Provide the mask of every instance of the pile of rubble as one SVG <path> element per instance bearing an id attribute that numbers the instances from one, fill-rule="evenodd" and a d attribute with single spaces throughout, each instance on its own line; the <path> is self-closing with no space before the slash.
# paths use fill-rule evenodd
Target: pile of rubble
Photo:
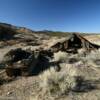
<path id="1" fill-rule="evenodd" d="M 94 50 L 99 48 L 100 46 L 90 43 L 90 42 L 78 34 L 73 34 L 71 37 L 62 41 L 60 41 L 52 45 L 49 49 L 45 50 L 44 49 L 34 50 L 24 50 L 20 48 L 14 49 L 15 50 L 11 50 L 6 54 L 5 54 L 3 62 L 5 66 L 6 74 L 11 77 L 22 76 L 36 75 L 38 74 L 45 69 L 49 68 L 51 63 L 51 65 L 53 64 L 57 64 L 55 65 L 59 66 L 58 63 L 60 62 L 50 62 L 51 59 L 53 59 L 53 56 L 55 52 L 62 51 L 69 53 L 78 53 L 78 50 L 81 49 L 86 49 L 84 50 L 89 51 Z"/>
<path id="2" fill-rule="evenodd" d="M 64 51 L 70 53 L 77 53 L 79 49 L 86 49 L 84 50 L 89 51 L 94 50 L 100 48 L 100 46 L 92 43 L 90 42 L 86 39 L 80 35 L 78 34 L 72 34 L 70 37 L 66 37 L 68 38 L 60 41 L 57 41 L 56 43 L 51 46 L 52 51 L 55 52 L 60 51 Z"/>
<path id="3" fill-rule="evenodd" d="M 44 50 L 38 51 L 29 51 L 25 50 L 27 51 L 20 49 L 22 48 L 18 48 L 14 50 L 13 49 L 8 52 L 4 57 L 3 63 L 5 64 L 5 68 L 7 75 L 11 77 L 13 76 L 17 77 L 15 76 L 25 76 L 35 74 L 37 74 L 37 72 L 38 71 L 38 72 L 42 70 L 40 69 L 39 68 L 39 64 L 41 65 L 42 63 L 42 66 L 44 62 L 45 63 L 50 58 L 53 56 L 53 53 L 49 51 Z M 38 70 L 37 71 L 36 71 L 34 73 L 34 69 Z"/>

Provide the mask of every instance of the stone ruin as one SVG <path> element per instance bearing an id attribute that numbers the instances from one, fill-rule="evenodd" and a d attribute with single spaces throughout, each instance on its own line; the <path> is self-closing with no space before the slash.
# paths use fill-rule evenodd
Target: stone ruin
<path id="1" fill-rule="evenodd" d="M 80 35 L 78 34 L 73 34 L 65 40 L 61 41 L 58 42 L 54 44 L 50 47 L 53 52 L 64 51 L 70 53 L 77 53 L 78 51 L 78 49 L 86 49 L 84 50 L 89 51 L 94 50 L 100 48 L 100 46 L 92 43 L 90 42 L 86 39 Z"/>
<path id="2" fill-rule="evenodd" d="M 90 43 L 90 42 L 78 34 L 73 34 L 70 38 L 63 41 L 58 42 L 52 46 L 47 50 L 37 50 L 31 51 L 23 50 L 20 48 L 14 49 L 16 50 L 11 50 L 4 56 L 4 60 L 3 62 L 5 65 L 6 74 L 11 77 L 14 76 L 14 77 L 19 76 L 25 76 L 34 75 L 44 70 L 45 69 L 47 69 L 49 64 L 49 59 L 52 59 L 54 52 L 63 51 L 67 52 L 68 53 L 77 53 L 78 49 L 82 48 L 87 50 L 88 51 L 96 49 L 98 49 L 100 46 Z"/>
<path id="3" fill-rule="evenodd" d="M 44 64 L 46 60 L 48 60 L 47 56 L 48 57 L 50 57 L 50 59 L 53 55 L 53 53 L 48 50 L 34 51 L 27 51 L 20 49 L 22 48 L 18 48 L 14 50 L 10 50 L 4 57 L 3 63 L 5 64 L 5 68 L 7 76 L 11 76 L 9 77 L 16 76 L 14 77 L 19 76 L 28 76 L 30 75 L 39 73 L 40 69 L 39 64 L 41 65 L 44 61 Z"/>

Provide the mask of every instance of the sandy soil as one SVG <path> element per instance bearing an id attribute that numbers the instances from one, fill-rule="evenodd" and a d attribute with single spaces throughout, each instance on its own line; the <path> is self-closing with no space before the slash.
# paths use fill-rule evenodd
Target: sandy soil
<path id="1" fill-rule="evenodd" d="M 0 86 L 0 100 L 45 100 L 47 99 L 43 99 L 43 95 L 40 99 L 36 99 L 36 95 L 41 95 L 41 88 L 39 88 L 39 84 L 40 80 L 39 76 L 33 76 L 29 77 L 19 77 L 5 84 Z M 70 92 L 69 95 L 58 97 L 60 98 L 50 99 L 47 100 L 100 100 L 100 69 L 98 68 L 92 69 L 87 67 L 86 69 L 84 68 L 79 70 L 82 71 L 84 75 L 88 76 L 89 82 L 95 86 L 95 88 L 93 89 L 91 89 L 85 92 Z M 0 62 L 3 58 L 4 54 L 8 52 L 11 49 L 17 48 L 21 46 L 17 44 L 17 45 L 5 47 L 0 49 Z M 99 45 L 100 41 L 100 36 L 87 36 L 86 38 L 95 43 L 97 43 L 97 40 Z M 67 71 L 67 68 L 66 69 Z"/>

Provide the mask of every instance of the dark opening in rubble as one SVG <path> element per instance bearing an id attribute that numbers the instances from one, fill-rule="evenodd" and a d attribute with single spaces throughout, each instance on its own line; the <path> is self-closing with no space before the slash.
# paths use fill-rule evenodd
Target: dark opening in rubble
<path id="1" fill-rule="evenodd" d="M 26 59 L 32 54 L 28 52 L 21 49 L 22 48 L 18 48 L 14 50 L 11 50 L 5 55 L 4 60 L 7 64 L 8 63 L 12 64 L 19 61 L 23 59 Z"/>
<path id="2" fill-rule="evenodd" d="M 23 71 L 24 73 L 25 71 L 23 70 L 27 67 L 24 65 L 28 63 L 27 62 L 26 60 L 30 57 L 31 53 L 21 49 L 22 48 L 18 48 L 14 50 L 10 50 L 4 57 L 4 61 L 3 62 L 5 65 L 5 67 L 7 75 L 11 77 L 12 76 L 21 76 Z"/>
<path id="3" fill-rule="evenodd" d="M 69 40 L 68 43 L 68 48 L 81 48 L 82 47 L 82 43 L 80 39 L 74 34 L 73 35 Z"/>
<path id="4" fill-rule="evenodd" d="M 21 76 L 22 75 L 21 70 L 22 69 L 13 68 L 15 69 L 11 68 L 6 68 L 6 72 L 8 76 L 12 77 L 12 76 L 16 77 L 17 76 Z"/>

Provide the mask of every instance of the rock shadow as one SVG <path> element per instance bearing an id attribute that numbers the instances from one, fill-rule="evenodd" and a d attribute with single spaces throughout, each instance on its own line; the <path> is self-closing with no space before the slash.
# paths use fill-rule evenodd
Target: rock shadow
<path id="1" fill-rule="evenodd" d="M 78 93 L 88 92 L 92 91 L 96 89 L 99 89 L 97 85 L 100 84 L 100 80 L 84 80 L 82 77 L 78 76 L 80 77 L 76 77 L 76 84 L 74 88 L 71 90 L 74 92 L 80 92 Z"/>

